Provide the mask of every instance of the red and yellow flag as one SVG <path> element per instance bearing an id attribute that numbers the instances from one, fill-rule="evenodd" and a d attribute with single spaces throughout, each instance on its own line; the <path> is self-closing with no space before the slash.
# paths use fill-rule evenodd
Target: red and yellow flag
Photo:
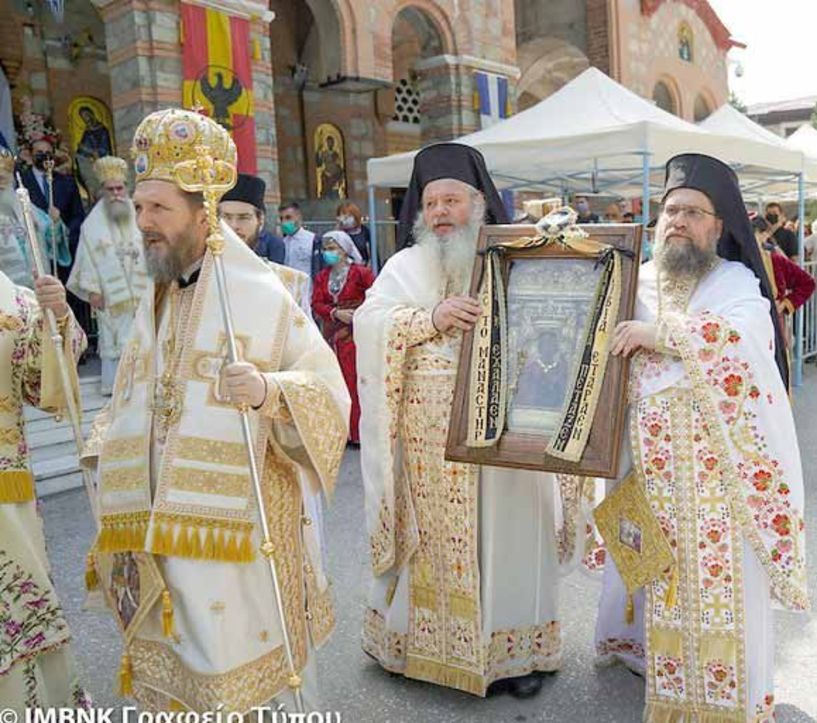
<path id="1" fill-rule="evenodd" d="M 183 105 L 187 108 L 202 107 L 205 114 L 214 119 L 230 131 L 238 149 L 238 169 L 241 173 L 257 174 L 254 108 L 252 86 L 251 49 L 249 19 L 232 17 L 212 9 L 181 2 L 181 42 L 183 46 Z"/>

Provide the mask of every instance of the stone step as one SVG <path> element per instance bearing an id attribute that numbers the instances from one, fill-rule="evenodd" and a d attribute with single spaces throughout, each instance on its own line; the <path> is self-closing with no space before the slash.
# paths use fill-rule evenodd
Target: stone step
<path id="1" fill-rule="evenodd" d="M 33 461 L 31 466 L 37 481 L 49 479 L 79 472 L 79 467 L 76 455 L 63 455 L 55 458 Z"/>
<path id="2" fill-rule="evenodd" d="M 26 427 L 26 437 L 31 453 L 34 454 L 37 450 L 52 445 L 56 445 L 68 442 L 73 443 L 73 432 L 70 425 L 64 424 L 46 426 L 42 424 L 35 428 L 32 424 Z M 83 438 L 86 439 L 90 431 L 92 420 L 92 415 L 84 415 L 83 418 L 82 430 Z"/>
<path id="3" fill-rule="evenodd" d="M 67 491 L 84 487 L 82 475 L 78 470 L 72 473 L 64 474 L 59 476 L 40 479 L 36 479 L 36 489 L 38 498 L 41 498 Z"/>

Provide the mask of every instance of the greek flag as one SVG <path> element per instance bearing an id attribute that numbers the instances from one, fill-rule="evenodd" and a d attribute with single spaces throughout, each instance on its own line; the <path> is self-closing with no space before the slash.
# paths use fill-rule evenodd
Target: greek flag
<path id="1" fill-rule="evenodd" d="M 486 129 L 497 122 L 511 115 L 511 106 L 508 89 L 508 79 L 503 76 L 485 72 L 475 71 L 474 109 L 479 112 L 482 129 Z M 514 207 L 513 192 L 509 190 L 501 190 L 500 194 L 510 218 L 514 216 Z"/>
<path id="2" fill-rule="evenodd" d="M 508 94 L 508 78 L 499 75 L 478 71 L 474 72 L 476 89 L 474 100 L 474 108 L 479 112 L 481 123 L 481 128 L 485 129 L 510 115 L 510 100 Z"/>

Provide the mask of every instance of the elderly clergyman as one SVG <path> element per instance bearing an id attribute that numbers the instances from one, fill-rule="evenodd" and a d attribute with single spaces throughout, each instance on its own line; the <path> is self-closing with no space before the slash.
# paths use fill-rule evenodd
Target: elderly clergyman
<path id="1" fill-rule="evenodd" d="M 98 325 L 98 350 L 101 361 L 101 394 L 111 395 L 118 363 L 128 339 L 136 310 L 142 297 L 150 285 L 145 265 L 141 234 L 137 226 L 134 205 L 129 196 L 127 184 L 127 163 L 122 159 L 111 155 L 96 160 L 93 169 L 100 183 L 100 199 L 82 224 L 76 258 L 66 287 L 80 299 L 89 303 L 95 312 Z"/>
<path id="2" fill-rule="evenodd" d="M 631 467 L 671 547 L 675 563 L 636 599 L 632 625 L 625 624 L 625 591 L 615 566 L 606 567 L 596 635 L 597 652 L 646 673 L 646 721 L 773 721 L 774 715 L 772 601 L 792 610 L 807 610 L 803 480 L 792 410 L 787 396 L 785 350 L 777 322 L 774 301 L 733 170 L 717 159 L 689 153 L 669 160 L 662 208 L 657 225 L 655 259 L 641 267 L 636 320 L 619 324 L 613 342 L 613 354 L 634 354 L 630 382 Z"/>
<path id="3" fill-rule="evenodd" d="M 374 578 L 365 615 L 363 648 L 387 670 L 485 697 L 490 685 L 520 697 L 534 695 L 542 685 L 541 673 L 559 668 L 561 647 L 557 605 L 557 557 L 553 518 L 553 480 L 550 475 L 448 462 L 444 458 L 462 334 L 476 323 L 481 308 L 467 293 L 481 224 L 506 222 L 505 211 L 479 152 L 466 146 L 446 142 L 426 148 L 416 155 L 413 176 L 403 208 L 401 250 L 389 260 L 354 317 L 361 413 L 360 433 L 370 547 Z"/>

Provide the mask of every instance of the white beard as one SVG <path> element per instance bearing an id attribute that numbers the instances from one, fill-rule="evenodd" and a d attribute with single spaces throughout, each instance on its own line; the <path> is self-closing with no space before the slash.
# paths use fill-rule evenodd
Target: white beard
<path id="1" fill-rule="evenodd" d="M 413 230 L 416 244 L 429 248 L 434 255 L 446 295 L 463 295 L 468 293 L 476 253 L 479 231 L 484 219 L 485 207 L 481 199 L 475 202 L 471 217 L 467 224 L 459 226 L 452 232 L 444 236 L 439 236 L 434 230 L 427 227 L 420 212 L 415 222 Z"/>

